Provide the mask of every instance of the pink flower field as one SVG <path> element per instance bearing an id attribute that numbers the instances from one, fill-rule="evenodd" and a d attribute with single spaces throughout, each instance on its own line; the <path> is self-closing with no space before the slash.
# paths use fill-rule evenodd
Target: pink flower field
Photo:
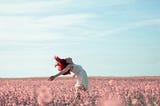
<path id="1" fill-rule="evenodd" d="M 80 99 L 75 99 L 75 93 L 74 84 L 76 83 L 76 79 L 73 79 L 69 77 L 65 77 L 65 78 L 60 77 L 51 82 L 46 79 L 48 78 L 41 78 L 7 79 L 0 79 L 0 106 L 160 106 L 160 77 L 89 77 L 89 87 L 88 91 L 84 92 L 80 92 L 81 96 L 80 95 Z"/>

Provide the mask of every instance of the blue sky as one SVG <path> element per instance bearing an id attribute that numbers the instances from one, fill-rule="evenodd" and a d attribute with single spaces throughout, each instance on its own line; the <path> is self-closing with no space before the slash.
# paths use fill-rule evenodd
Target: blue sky
<path id="1" fill-rule="evenodd" d="M 55 62 L 52 58 L 56 55 L 63 57 L 72 57 L 74 62 L 83 66 L 87 72 L 89 76 L 127 76 L 160 75 L 160 6 L 159 8 L 160 2 L 159 0 L 111 0 L 88 0 L 86 1 L 80 0 L 11 0 L 0 0 L 0 66 L 0 77 L 21 77 L 44 76 L 49 76 L 58 72 L 54 67 Z"/>

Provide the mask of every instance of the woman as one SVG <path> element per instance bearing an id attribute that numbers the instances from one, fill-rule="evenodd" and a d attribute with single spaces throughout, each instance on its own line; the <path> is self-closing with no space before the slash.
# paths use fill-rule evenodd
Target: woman
<path id="1" fill-rule="evenodd" d="M 61 75 L 71 74 L 70 73 L 70 72 L 74 73 L 74 76 L 73 77 L 77 76 L 77 83 L 75 85 L 76 93 L 76 97 L 80 97 L 79 89 L 80 90 L 86 91 L 88 88 L 88 77 L 86 71 L 79 65 L 73 63 L 72 58 L 68 57 L 70 58 L 65 58 L 64 60 L 66 61 L 64 62 L 62 63 L 63 58 L 60 62 L 59 58 L 60 59 L 59 57 L 58 62 L 56 58 L 55 59 L 57 62 L 56 66 L 59 66 L 58 69 L 60 72 L 58 74 L 54 75 L 49 78 L 50 81 L 54 80 L 55 78 Z M 66 62 L 66 64 L 64 64 L 65 62 Z M 65 66 L 66 65 L 66 68 Z M 61 68 L 62 67 L 64 68 Z"/>

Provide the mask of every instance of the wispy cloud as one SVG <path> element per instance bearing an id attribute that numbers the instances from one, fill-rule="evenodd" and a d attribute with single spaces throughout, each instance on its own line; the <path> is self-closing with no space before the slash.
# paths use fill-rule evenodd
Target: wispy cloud
<path id="1" fill-rule="evenodd" d="M 96 7 L 101 8 L 108 6 L 126 5 L 134 2 L 135 0 L 103 0 L 97 1 L 89 0 L 82 2 L 84 1 L 78 0 L 80 1 L 70 0 L 26 0 L 14 1 L 14 2 L 11 0 L 6 0 L 4 1 L 0 1 L 0 14 L 9 15 L 19 15 L 21 14 L 26 15 L 30 14 L 35 15 L 39 13 L 59 13 L 59 11 L 63 12 L 64 11 L 67 9 L 71 10 L 74 9 L 81 9 L 85 8 L 89 9 L 95 9 Z"/>
<path id="2" fill-rule="evenodd" d="M 17 14 L 15 15 L 19 14 L 36 13 L 42 12 L 41 13 L 49 11 L 53 11 L 57 10 L 56 11 L 61 8 L 62 9 L 67 7 L 71 4 L 69 3 L 73 0 L 61 0 L 55 1 L 49 0 L 41 1 L 43 0 L 37 1 L 38 0 L 28 1 L 23 1 L 23 0 L 18 2 L 14 1 L 13 3 L 12 0 L 7 1 L 9 2 L 1 2 L 0 5 L 1 9 L 0 7 L 0 13 L 3 14 L 10 14 L 8 15 Z"/>
<path id="3" fill-rule="evenodd" d="M 71 14 L 67 15 L 63 15 L 51 16 L 40 19 L 35 21 L 37 23 L 43 25 L 42 27 L 56 28 L 60 28 L 68 26 L 77 25 L 81 24 L 88 20 L 90 18 L 94 17 L 94 15 L 90 14 Z"/>
<path id="4" fill-rule="evenodd" d="M 64 35 L 64 33 L 54 31 L 54 30 L 58 29 L 62 29 L 67 27 L 76 26 L 83 24 L 89 19 L 95 16 L 91 14 L 68 14 L 66 15 L 60 15 L 44 17 L 39 19 L 33 18 L 35 17 L 25 16 L 26 17 L 22 16 L 1 16 L 0 19 L 1 26 L 0 27 L 0 36 L 1 40 L 24 40 L 22 39 L 29 40 L 38 40 L 61 39 L 65 38 L 64 39 L 68 38 Z M 49 31 L 47 30 L 53 30 L 53 31 Z"/>
<path id="5" fill-rule="evenodd" d="M 72 7 L 77 6 L 75 7 L 80 7 L 80 6 L 84 8 L 84 7 L 87 8 L 87 7 L 95 9 L 94 8 L 98 9 L 96 8 L 100 7 L 103 8 L 103 7 L 107 8 L 106 7 L 114 6 L 125 5 L 127 5 L 135 2 L 137 0 L 93 0 L 95 1 L 91 0 L 88 0 L 84 2 L 80 1 L 82 0 L 77 1 L 73 0 L 70 4 Z"/>
<path id="6" fill-rule="evenodd" d="M 48 0 L 45 1 L 41 0 L 40 1 L 34 0 L 24 1 L 26 0 L 16 1 L 14 2 L 10 0 L 8 0 L 0 3 L 0 24 L 1 22 L 0 31 L 0 40 L 49 40 L 68 39 L 72 40 L 79 39 L 89 39 L 95 36 L 99 36 L 100 32 L 95 30 L 89 30 L 82 27 L 83 26 L 94 17 L 98 14 L 94 13 L 85 13 L 86 11 L 76 13 L 70 13 L 70 14 L 62 12 L 62 14 L 61 15 L 57 15 L 58 12 L 67 9 L 72 11 L 76 7 L 83 10 L 83 7 L 87 7 L 86 8 L 90 7 L 90 9 L 97 7 L 97 5 L 102 7 L 126 4 L 130 3 L 130 1 L 129 0 L 125 1 L 118 0 L 98 1 L 88 1 L 84 2 L 71 0 L 60 0 L 56 1 Z M 75 29 L 76 29 L 75 33 L 80 36 L 74 36 L 65 35 L 66 33 L 62 30 L 66 28 Z M 115 32 L 124 28 L 118 28 L 113 30 L 107 31 L 102 31 L 103 34 Z M 42 13 L 40 17 L 35 16 L 39 13 Z M 53 13 L 49 15 L 45 15 L 45 13 Z M 89 26 L 94 26 L 94 22 Z M 63 31 L 56 31 L 57 29 Z M 24 15 L 19 15 L 22 14 Z"/>
<path id="7" fill-rule="evenodd" d="M 97 25 L 97 30 L 94 26 L 93 28 L 91 27 L 88 29 L 83 29 L 83 32 L 82 29 L 75 29 L 80 32 L 81 32 L 81 38 L 85 38 L 87 41 L 87 39 L 90 40 L 97 39 L 101 38 L 99 39 L 109 36 L 116 35 L 122 32 L 129 32 L 134 29 L 134 30 L 143 28 L 144 27 L 153 28 L 152 26 L 160 27 L 160 19 L 146 19 L 148 20 L 143 20 L 135 22 L 132 22 L 127 24 L 123 24 L 123 25 L 119 27 L 111 28 L 109 27 L 105 29 L 105 27 L 104 29 L 102 25 L 101 27 L 103 28 L 98 28 L 98 27 Z M 88 27 L 88 25 L 87 25 L 84 27 Z"/>
<path id="8" fill-rule="evenodd" d="M 108 36 L 114 34 L 119 33 L 123 31 L 127 31 L 133 29 L 134 28 L 138 28 L 148 26 L 156 25 L 160 27 L 160 19 L 147 19 L 149 20 L 144 20 L 136 22 L 126 24 L 120 27 L 105 31 L 103 31 L 103 33 L 98 36 L 104 37 L 102 36 Z"/>

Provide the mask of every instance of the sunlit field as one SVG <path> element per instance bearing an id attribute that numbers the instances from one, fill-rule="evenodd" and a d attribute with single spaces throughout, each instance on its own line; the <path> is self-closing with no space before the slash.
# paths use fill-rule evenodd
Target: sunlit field
<path id="1" fill-rule="evenodd" d="M 75 93 L 74 84 L 76 83 L 76 79 L 70 78 L 71 77 L 68 77 L 64 78 L 58 78 L 51 82 L 46 79 L 48 78 L 38 78 L 16 79 L 0 79 L 0 106 L 160 106 L 160 77 L 90 77 L 89 80 L 89 87 L 88 91 L 84 92 L 81 92 L 81 94 L 80 99 L 75 99 Z"/>

